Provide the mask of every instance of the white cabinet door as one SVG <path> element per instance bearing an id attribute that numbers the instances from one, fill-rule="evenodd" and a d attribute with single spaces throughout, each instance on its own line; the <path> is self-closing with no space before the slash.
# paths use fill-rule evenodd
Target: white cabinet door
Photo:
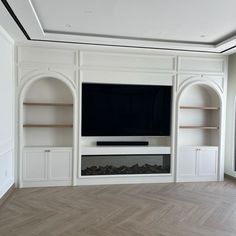
<path id="1" fill-rule="evenodd" d="M 32 149 L 28 150 L 25 150 L 23 154 L 23 180 L 30 181 L 42 181 L 47 179 L 47 160 L 46 155 L 47 157 L 45 150 L 39 149 Z"/>
<path id="2" fill-rule="evenodd" d="M 40 148 L 36 147 L 28 147 L 24 148 L 23 155 L 23 186 L 29 187 L 52 186 L 63 186 L 71 184 L 72 174 L 72 148 L 62 147 L 55 147 L 51 148 L 43 147 Z"/>
<path id="3" fill-rule="evenodd" d="M 212 149 L 202 148 L 198 150 L 198 176 L 217 176 L 218 160 L 218 153 L 217 149 Z"/>
<path id="4" fill-rule="evenodd" d="M 72 154 L 71 150 L 50 150 L 50 152 L 48 152 L 48 178 L 51 180 L 70 180 L 72 175 L 71 173 L 72 165 Z"/>
<path id="5" fill-rule="evenodd" d="M 187 147 L 183 147 L 185 148 L 180 148 L 179 153 L 179 176 L 182 177 L 191 177 L 196 176 L 197 161 L 197 152 L 195 148 Z"/>
<path id="6" fill-rule="evenodd" d="M 69 150 L 56 150 L 51 149 L 48 153 L 48 174 L 49 180 L 70 180 L 72 176 L 72 154 L 71 149 Z"/>

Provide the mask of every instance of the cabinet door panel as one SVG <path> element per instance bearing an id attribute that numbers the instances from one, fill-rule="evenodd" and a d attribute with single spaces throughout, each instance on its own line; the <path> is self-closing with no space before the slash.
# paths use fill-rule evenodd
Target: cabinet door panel
<path id="1" fill-rule="evenodd" d="M 51 151 L 49 154 L 49 179 L 52 180 L 70 180 L 72 175 L 71 173 L 72 165 L 71 166 L 72 158 L 71 151 L 65 151 L 61 150 L 59 151 Z"/>
<path id="2" fill-rule="evenodd" d="M 39 181 L 46 180 L 47 178 L 46 156 L 46 155 L 44 151 L 45 150 L 26 150 L 28 151 L 24 151 L 23 160 L 23 178 L 24 180 L 33 181 Z"/>
<path id="3" fill-rule="evenodd" d="M 216 176 L 217 174 L 218 158 L 218 154 L 217 150 L 213 150 L 201 149 L 203 150 L 199 150 L 198 157 L 198 175 L 201 176 Z"/>
<path id="4" fill-rule="evenodd" d="M 196 149 L 186 148 L 181 148 L 179 152 L 179 176 L 196 176 Z"/>

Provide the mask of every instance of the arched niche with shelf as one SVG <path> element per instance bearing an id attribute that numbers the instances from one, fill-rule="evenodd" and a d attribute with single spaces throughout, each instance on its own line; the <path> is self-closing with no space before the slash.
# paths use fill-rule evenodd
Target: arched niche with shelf
<path id="1" fill-rule="evenodd" d="M 35 146 L 67 147 L 71 147 L 73 144 L 73 97 L 71 92 L 69 88 L 61 81 L 57 79 L 49 77 L 40 79 L 34 82 L 28 87 L 23 100 L 23 116 L 24 138 L 24 146 Z"/>
<path id="2" fill-rule="evenodd" d="M 178 128 L 178 145 L 181 146 L 189 145 L 206 146 L 218 146 L 219 144 L 220 115 L 221 109 L 221 100 L 215 90 L 208 86 L 203 84 L 196 84 L 191 86 L 184 90 L 180 97 L 179 103 Z"/>
<path id="3" fill-rule="evenodd" d="M 178 112 L 177 125 L 177 149 L 176 174 L 176 181 L 179 182 L 206 181 L 213 181 L 222 180 L 222 164 L 223 166 L 221 148 L 222 146 L 221 121 L 222 113 L 222 98 L 220 92 L 213 86 L 203 83 L 193 83 L 182 90 L 177 101 Z"/>
<path id="4" fill-rule="evenodd" d="M 76 154 L 77 148 L 75 144 L 77 141 L 77 135 L 75 131 L 77 128 L 77 101 L 75 89 L 67 81 L 63 76 L 56 76 L 38 75 L 38 76 L 30 78 L 20 91 L 19 98 L 19 135 L 20 139 L 19 146 L 20 153 L 19 164 L 19 186 L 22 187 L 58 186 L 75 185 L 76 181 Z"/>

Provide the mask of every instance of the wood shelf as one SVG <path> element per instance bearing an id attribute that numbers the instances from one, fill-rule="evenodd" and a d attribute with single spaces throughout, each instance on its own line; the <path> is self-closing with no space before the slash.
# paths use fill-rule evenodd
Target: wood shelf
<path id="1" fill-rule="evenodd" d="M 197 129 L 212 130 L 216 130 L 220 128 L 216 126 L 179 126 L 180 129 Z"/>
<path id="2" fill-rule="evenodd" d="M 74 126 L 71 124 L 24 124 L 23 127 L 30 128 L 48 128 L 52 127 L 53 128 L 71 128 Z"/>
<path id="3" fill-rule="evenodd" d="M 73 106 L 73 104 L 71 103 L 43 103 L 29 102 L 24 102 L 23 105 L 36 106 Z"/>
<path id="4" fill-rule="evenodd" d="M 220 108 L 219 107 L 211 106 L 180 106 L 180 109 L 193 109 L 208 110 L 219 110 Z"/>

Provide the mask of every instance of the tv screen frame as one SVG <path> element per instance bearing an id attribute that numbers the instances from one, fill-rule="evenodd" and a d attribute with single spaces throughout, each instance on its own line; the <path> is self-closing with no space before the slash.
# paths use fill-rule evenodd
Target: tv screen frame
<path id="1" fill-rule="evenodd" d="M 84 137 L 142 137 L 149 137 L 169 136 L 171 135 L 172 105 L 172 100 L 173 86 L 169 85 L 158 85 L 136 84 L 124 84 L 102 83 L 92 83 L 84 82 L 82 83 L 81 120 L 81 136 Z M 161 119 L 161 122 L 165 122 L 165 128 L 161 127 L 158 133 L 157 130 L 157 126 L 161 124 L 154 123 L 157 125 L 150 124 L 153 128 L 155 125 L 155 131 L 149 131 L 152 129 L 149 127 L 147 132 L 141 131 L 140 127 L 138 132 L 133 131 L 117 131 L 113 124 L 113 129 L 111 128 L 103 130 L 102 128 L 95 130 L 100 120 L 100 124 L 105 122 L 106 126 L 110 120 L 116 120 L 114 113 L 115 107 L 107 104 L 113 100 L 114 103 L 118 103 L 114 93 L 121 93 L 120 98 L 123 99 L 122 96 L 129 96 L 134 99 L 133 96 L 137 100 L 137 96 L 141 96 L 144 100 L 151 100 L 155 103 L 159 103 L 159 110 L 157 113 L 157 108 L 150 108 L 151 105 L 147 104 L 142 104 L 143 108 L 147 113 L 151 113 L 146 107 L 152 110 L 152 116 L 156 116 L 157 121 Z M 102 114 L 102 110 L 106 112 L 108 110 L 101 106 L 99 110 L 96 105 L 99 99 L 104 102 L 102 104 L 109 107 L 112 111 L 113 119 L 106 120 L 106 118 L 101 121 L 101 115 L 98 120 L 94 120 L 95 114 Z M 165 109 L 167 114 L 163 120 L 163 115 L 159 115 Z M 126 102 L 123 101 L 122 103 L 124 107 L 128 110 L 126 106 Z M 95 93 L 93 96 L 97 96 L 92 98 L 91 97 L 91 91 Z M 105 96 L 102 94 L 98 97 L 98 92 L 105 93 Z M 142 93 L 149 91 L 148 95 L 145 95 Z M 164 99 L 163 93 L 169 97 Z M 135 105 L 131 101 L 131 108 Z M 168 107 L 164 108 L 164 104 L 168 104 Z M 117 119 L 117 124 L 119 123 L 121 119 Z M 130 125 L 132 126 L 133 121 L 130 121 Z M 144 102 L 138 98 L 141 103 Z M 160 105 L 163 108 L 160 111 Z M 121 124 L 119 127 L 122 130 Z M 141 92 L 141 95 L 137 94 Z M 144 99 L 144 96 L 148 97 Z M 158 101 L 158 96 L 160 101 L 162 102 Z M 131 92 L 128 91 L 130 88 Z M 101 98 L 103 96 L 106 98 Z M 113 93 L 114 95 L 110 95 Z M 151 107 L 155 107 L 154 105 Z"/>

